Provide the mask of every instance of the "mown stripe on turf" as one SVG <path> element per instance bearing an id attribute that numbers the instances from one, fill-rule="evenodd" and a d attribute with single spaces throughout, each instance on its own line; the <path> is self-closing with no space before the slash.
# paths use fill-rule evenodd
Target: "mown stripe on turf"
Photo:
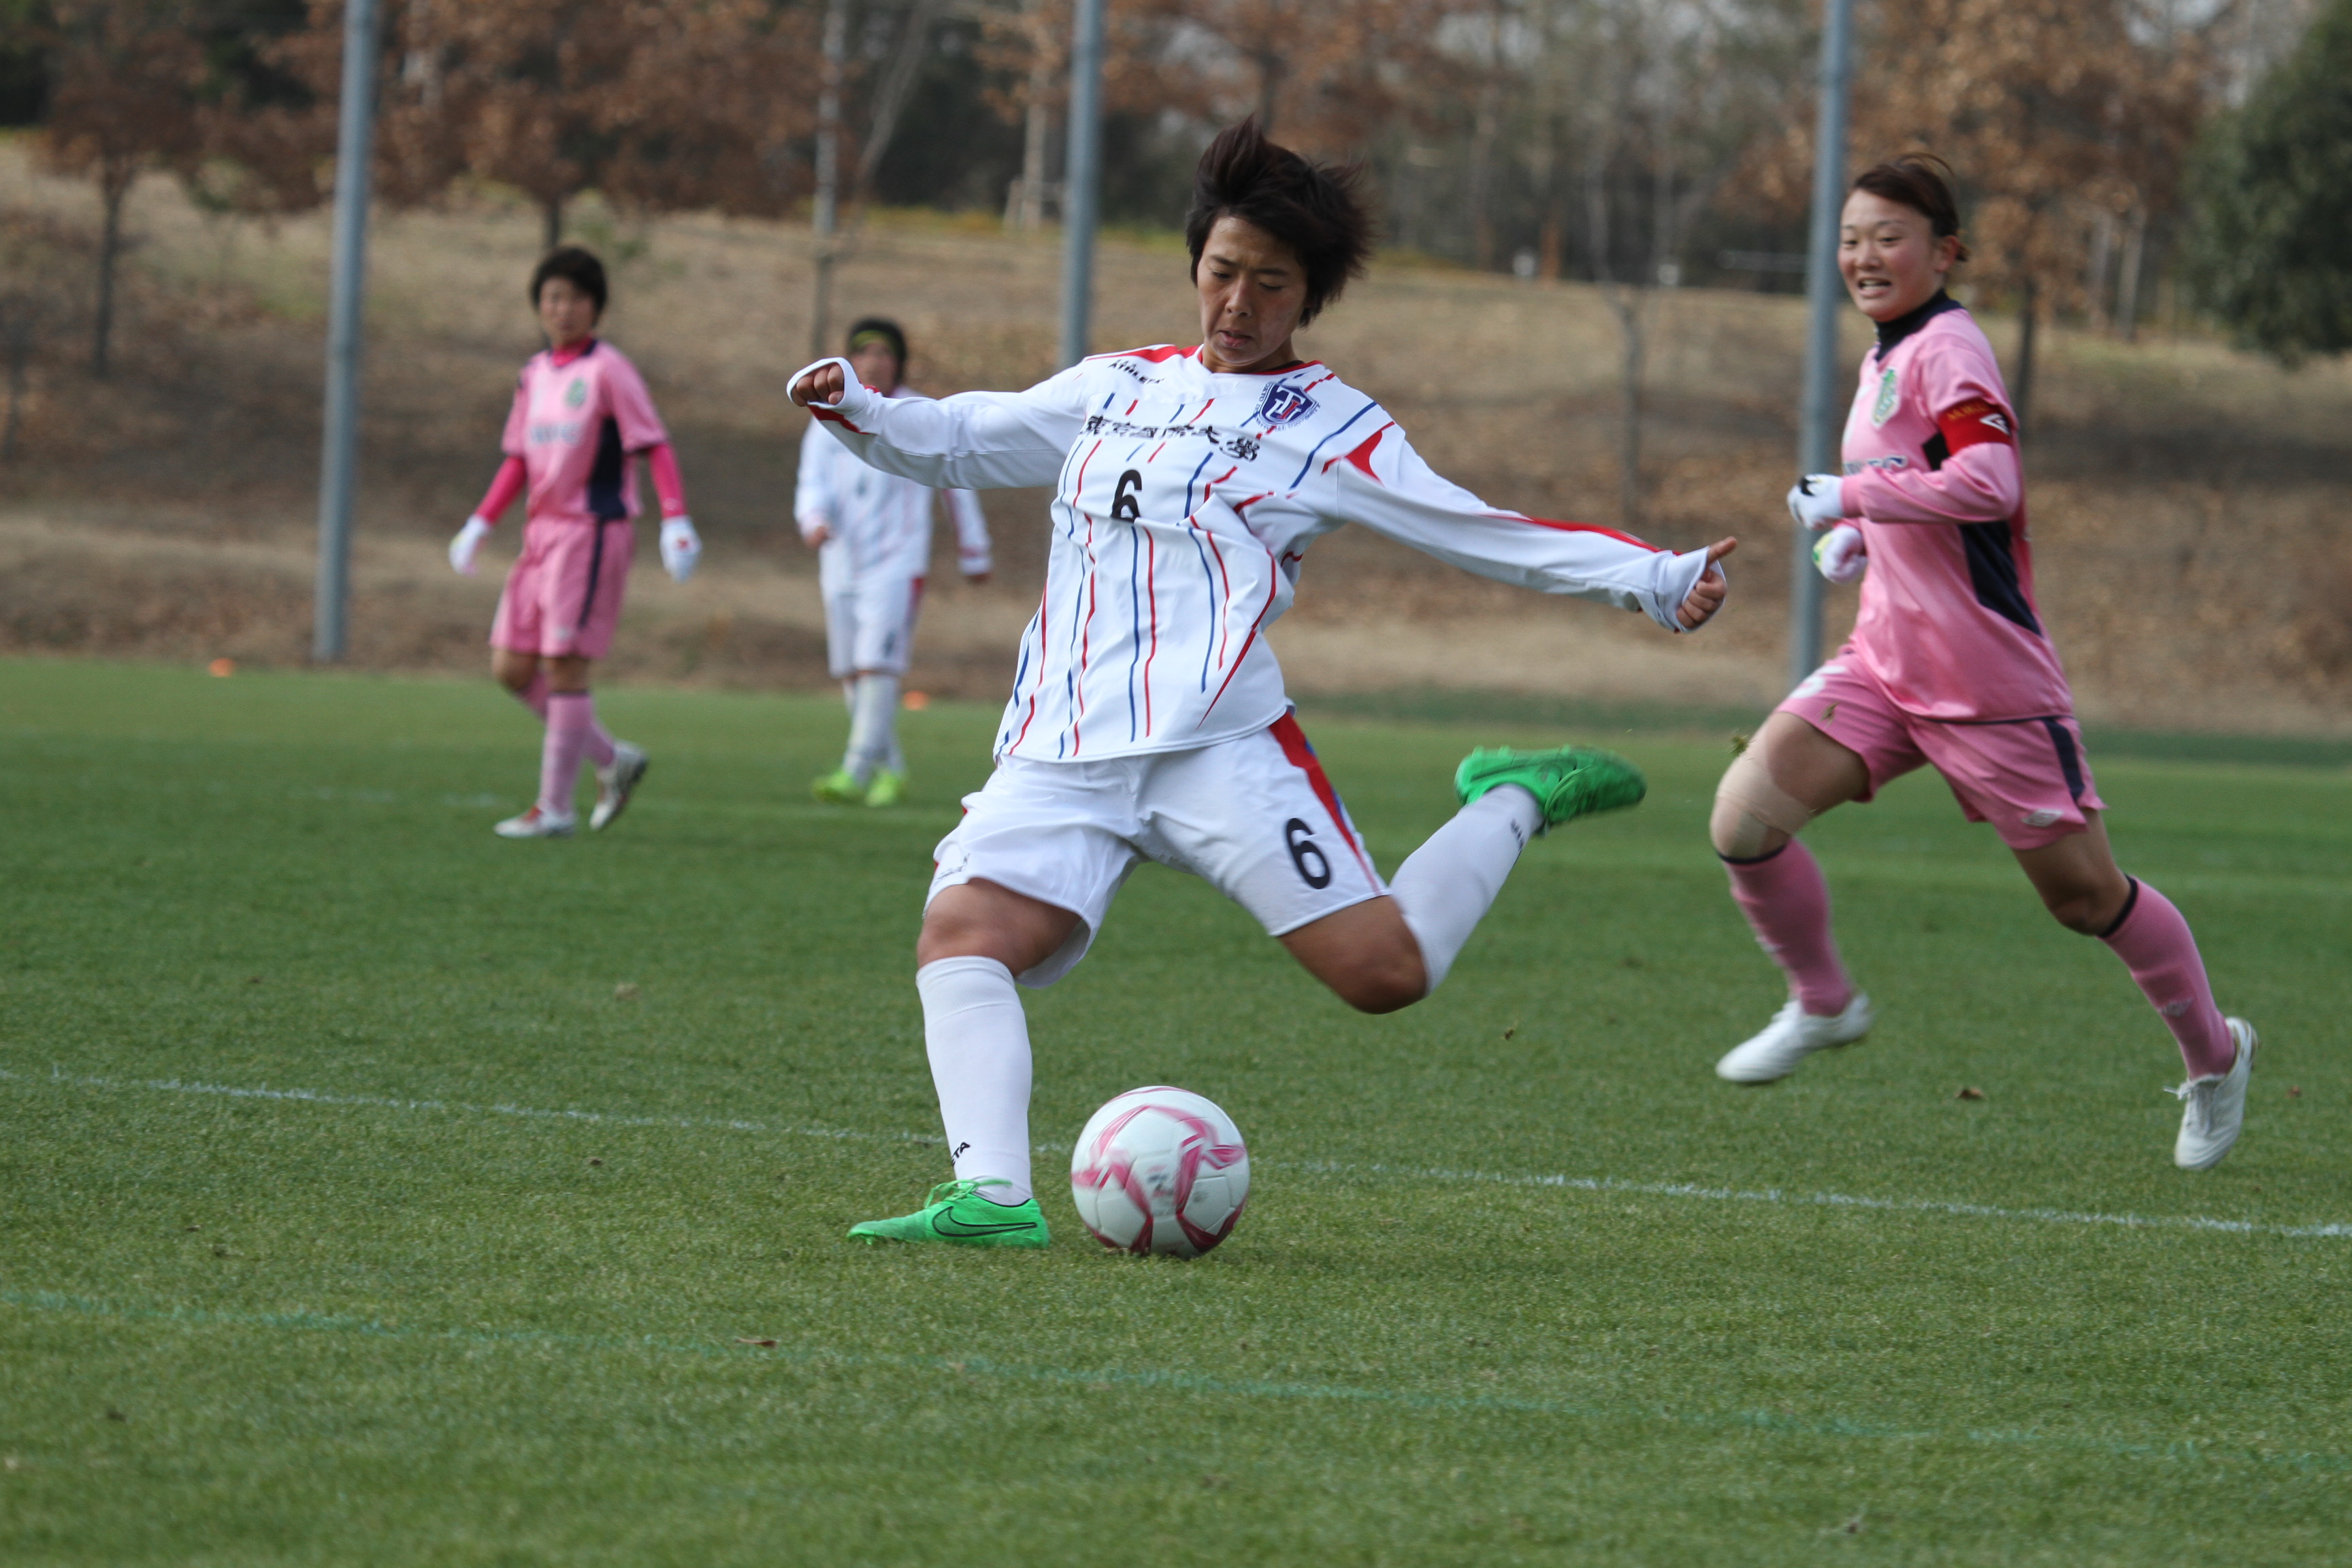
<path id="1" fill-rule="evenodd" d="M 1311 1161 L 1254 1161 L 1256 1169 L 1340 1177 L 1548 1188 L 1705 1201 L 1938 1215 L 2010 1222 L 2151 1230 L 2176 1230 L 2305 1239 L 2352 1238 L 2352 1222 L 2284 1225 L 2194 1215 L 2156 1215 L 2042 1208 L 2012 1208 L 1953 1201 L 1724 1187 L 1562 1173 L 1522 1173 Z M 178 1079 L 124 1080 L 66 1073 L 54 1067 L 47 1076 L 0 1069 L 0 1079 L 113 1090 L 138 1090 L 365 1109 L 473 1114 L 625 1127 L 740 1131 L 833 1140 L 940 1145 L 943 1138 L 908 1131 L 877 1131 L 767 1123 L 749 1120 L 645 1115 L 336 1093 L 306 1089 L 234 1086 Z M 1037 1154 L 1066 1154 L 1067 1145 L 1037 1144 Z"/>
<path id="2" fill-rule="evenodd" d="M 1280 1402 L 1341 1403 L 1470 1415 L 1534 1415 L 1558 1419 L 1650 1422 L 1702 1430 L 1909 1443 L 1956 1442 L 1992 1446 L 2036 1446 L 2130 1458 L 2256 1464 L 2331 1474 L 2352 1474 L 2352 1458 L 2326 1452 L 2281 1452 L 2221 1447 L 2195 1438 L 2140 1442 L 2024 1429 L 1970 1428 L 1948 1431 L 1833 1416 L 1811 1419 L 1771 1410 L 1689 1410 L 1631 1403 L 1613 1405 L 1492 1394 L 1452 1395 L 1346 1385 L 1227 1377 L 1180 1370 L 1074 1369 L 1006 1363 L 978 1355 L 921 1356 L 853 1352 L 745 1338 L 731 1343 L 657 1335 L 597 1335 L 529 1329 L 432 1329 L 311 1311 L 240 1312 L 202 1308 L 126 1304 L 53 1291 L 0 1289 L 0 1303 L 35 1311 L 181 1326 L 333 1333 L 488 1346 L 535 1345 L 589 1351 L 641 1352 L 709 1359 L 781 1360 L 799 1365 L 936 1373 L 1066 1386 L 1095 1392 L 1131 1389 Z"/>

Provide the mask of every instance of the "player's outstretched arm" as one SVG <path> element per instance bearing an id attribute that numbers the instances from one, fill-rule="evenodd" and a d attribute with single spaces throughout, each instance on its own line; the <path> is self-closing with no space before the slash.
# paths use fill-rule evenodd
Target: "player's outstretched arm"
<path id="1" fill-rule="evenodd" d="M 887 396 L 858 383 L 848 362 L 835 357 L 804 367 L 787 383 L 792 401 L 807 408 L 850 450 L 872 467 L 936 488 L 977 489 L 1053 485 L 1083 423 L 1079 387 L 1083 369 L 1075 366 L 1022 393 L 971 392 L 937 400 L 917 396 Z"/>
<path id="2" fill-rule="evenodd" d="M 1728 539 L 1703 551 L 1668 552 L 1615 530 L 1575 522 L 1538 519 L 1488 506 L 1473 493 L 1434 473 L 1392 425 L 1370 437 L 1359 449 L 1327 464 L 1328 516 L 1363 524 L 1465 571 L 1548 593 L 1593 599 L 1648 614 L 1661 627 L 1676 632 L 1695 630 L 1719 609 L 1727 587 L 1719 563 L 1734 547 Z"/>

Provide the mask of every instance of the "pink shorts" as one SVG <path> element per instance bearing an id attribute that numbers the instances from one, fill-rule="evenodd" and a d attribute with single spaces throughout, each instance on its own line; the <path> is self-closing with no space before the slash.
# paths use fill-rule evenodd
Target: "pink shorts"
<path id="1" fill-rule="evenodd" d="M 549 657 L 604 658 L 608 653 L 620 615 L 634 544 L 634 526 L 625 520 L 599 523 L 588 518 L 530 518 L 526 521 L 522 551 L 506 580 L 489 640 L 495 648 Z"/>
<path id="2" fill-rule="evenodd" d="M 1969 821 L 1990 822 L 2004 843 L 2015 851 L 2045 847 L 2088 826 L 2087 812 L 2105 809 L 2095 793 L 2077 723 L 2070 713 L 2009 721 L 1937 721 L 1906 712 L 1847 650 L 1815 671 L 1779 705 L 1862 758 L 1870 782 L 1860 800 L 1868 801 L 1887 783 L 1927 763 L 1941 773 Z"/>

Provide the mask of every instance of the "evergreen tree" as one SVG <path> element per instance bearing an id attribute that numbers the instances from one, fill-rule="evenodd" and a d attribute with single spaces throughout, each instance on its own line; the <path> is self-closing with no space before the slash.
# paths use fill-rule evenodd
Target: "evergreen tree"
<path id="1" fill-rule="evenodd" d="M 2200 151 L 2194 186 L 2198 219 L 2189 260 L 2191 275 L 2204 301 L 2242 342 L 2289 363 L 2352 348 L 2352 0 L 2329 0 L 2296 52 L 2260 85 L 2243 108 L 2216 121 Z"/>

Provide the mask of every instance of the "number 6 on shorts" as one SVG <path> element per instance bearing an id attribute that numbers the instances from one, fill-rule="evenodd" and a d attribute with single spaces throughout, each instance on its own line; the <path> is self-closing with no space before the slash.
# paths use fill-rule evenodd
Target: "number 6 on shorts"
<path id="1" fill-rule="evenodd" d="M 1328 886 L 1333 879 L 1329 863 L 1313 839 L 1311 827 L 1304 820 L 1293 817 L 1285 824 L 1284 834 L 1286 847 L 1301 878 L 1310 889 L 1319 890 Z"/>

